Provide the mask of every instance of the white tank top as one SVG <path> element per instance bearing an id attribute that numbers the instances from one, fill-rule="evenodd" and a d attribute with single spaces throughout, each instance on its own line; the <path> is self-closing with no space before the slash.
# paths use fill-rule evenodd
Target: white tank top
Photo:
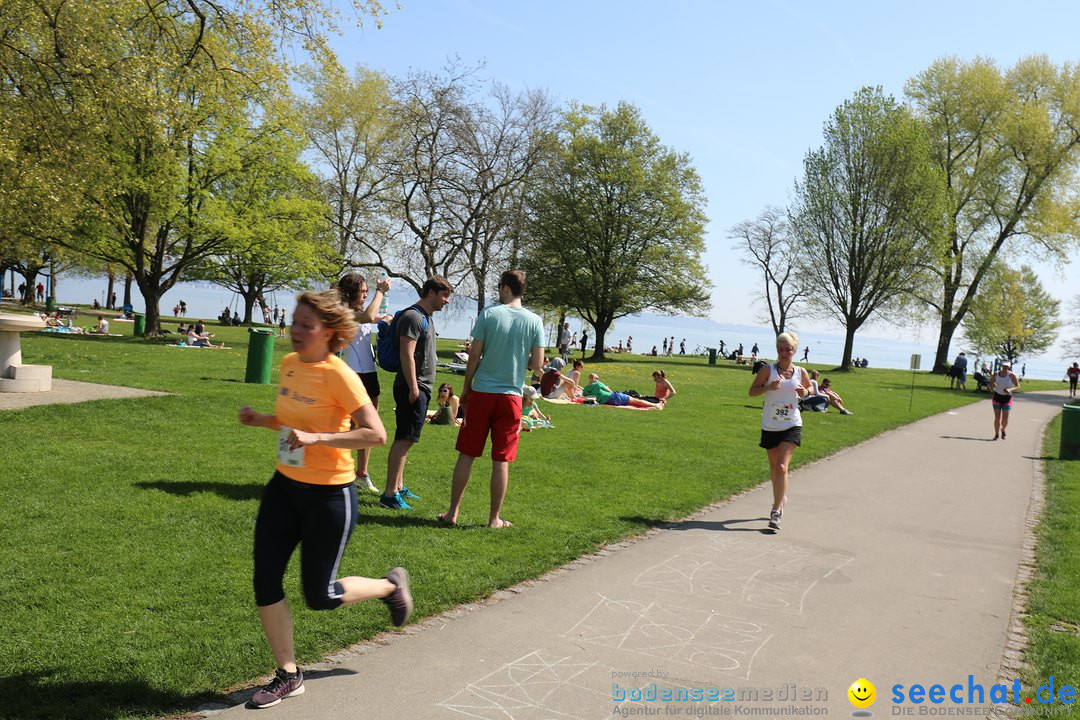
<path id="1" fill-rule="evenodd" d="M 342 358 L 351 369 L 362 374 L 377 372 L 371 338 L 373 323 L 358 324 L 357 335 L 351 343 L 345 347 L 342 353 Z"/>
<path id="2" fill-rule="evenodd" d="M 1007 394 L 1008 390 L 1014 387 L 1010 373 L 1007 373 L 1003 376 L 996 372 L 992 377 L 993 381 L 993 391 L 998 394 L 1004 395 Z"/>
<path id="3" fill-rule="evenodd" d="M 769 364 L 770 371 L 767 384 L 780 380 L 780 387 L 776 390 L 766 390 L 762 418 L 762 429 L 769 431 L 784 431 L 802 425 L 796 388 L 801 385 L 802 373 L 800 367 L 794 366 L 791 379 L 785 379 L 780 376 L 775 364 Z"/>

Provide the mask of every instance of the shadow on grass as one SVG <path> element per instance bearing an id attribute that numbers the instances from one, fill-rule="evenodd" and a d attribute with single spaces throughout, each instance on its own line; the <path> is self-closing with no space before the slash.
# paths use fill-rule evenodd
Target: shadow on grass
<path id="1" fill-rule="evenodd" d="M 432 510 L 429 517 L 424 514 L 416 514 L 420 512 L 415 505 L 413 510 L 400 512 L 373 507 L 369 513 L 364 505 L 360 507 L 357 517 L 359 525 L 371 524 L 389 527 L 429 527 L 453 529 L 487 528 L 480 523 L 474 526 L 466 525 L 450 526 L 440 522 L 434 517 L 435 510 Z"/>
<path id="2" fill-rule="evenodd" d="M 140 679 L 114 680 L 61 681 L 53 679 L 54 671 L 27 672 L 0 677 L 0 688 L 4 694 L 2 716 L 8 720 L 36 720 L 97 718 L 102 720 L 139 715 L 157 716 L 194 707 L 207 702 L 229 703 L 228 699 L 221 696 L 183 695 L 154 688 Z"/>
<path id="3" fill-rule="evenodd" d="M 622 517 L 624 521 L 641 525 L 651 528 L 666 530 L 682 531 L 700 529 L 704 530 L 730 532 L 755 532 L 763 534 L 771 534 L 775 531 L 766 527 L 734 527 L 734 525 L 745 523 L 767 523 L 770 518 L 766 517 L 739 519 L 728 519 L 716 521 L 691 520 L 679 521 L 669 521 L 638 516 Z"/>
<path id="4" fill-rule="evenodd" d="M 1053 464 L 1063 464 L 1076 463 L 1080 462 L 1080 459 L 1062 458 L 1054 456 L 1042 456 L 1038 457 L 1030 456 L 1022 456 L 1026 459 L 1045 462 Z"/>
<path id="5" fill-rule="evenodd" d="M 259 484 L 246 484 L 242 485 L 218 482 L 163 481 L 155 482 L 138 482 L 134 485 L 143 489 L 158 490 L 181 497 L 191 496 L 196 493 L 207 492 L 214 493 L 226 499 L 243 501 L 260 499 L 265 483 Z"/>

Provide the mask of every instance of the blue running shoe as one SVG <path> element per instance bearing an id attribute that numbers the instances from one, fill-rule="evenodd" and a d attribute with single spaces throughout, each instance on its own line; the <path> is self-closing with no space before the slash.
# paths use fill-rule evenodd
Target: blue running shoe
<path id="1" fill-rule="evenodd" d="M 413 493 L 405 486 L 403 486 L 399 494 L 403 498 L 415 500 L 421 500 L 422 498 L 418 496 Z"/>
<path id="2" fill-rule="evenodd" d="M 400 493 L 396 493 L 392 496 L 381 495 L 379 501 L 380 506 L 390 509 L 403 510 L 410 510 L 412 509 L 402 498 Z"/>

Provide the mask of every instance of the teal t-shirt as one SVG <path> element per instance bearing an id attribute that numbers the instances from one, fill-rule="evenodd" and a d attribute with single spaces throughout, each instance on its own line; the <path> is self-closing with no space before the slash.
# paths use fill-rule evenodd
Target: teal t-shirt
<path id="1" fill-rule="evenodd" d="M 525 308 L 505 306 L 501 304 L 484 308 L 478 317 L 472 331 L 472 337 L 484 343 L 483 354 L 472 382 L 472 390 L 488 393 L 521 395 L 529 358 L 534 348 L 543 346 L 543 325 L 539 317 Z"/>

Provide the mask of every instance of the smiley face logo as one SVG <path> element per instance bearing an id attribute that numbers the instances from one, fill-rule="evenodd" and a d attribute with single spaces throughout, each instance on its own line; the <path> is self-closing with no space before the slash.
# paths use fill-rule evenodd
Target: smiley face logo
<path id="1" fill-rule="evenodd" d="M 849 687 L 848 692 L 849 701 L 857 708 L 866 708 L 872 705 L 876 699 L 876 689 L 874 685 L 864 678 L 860 678 Z"/>

